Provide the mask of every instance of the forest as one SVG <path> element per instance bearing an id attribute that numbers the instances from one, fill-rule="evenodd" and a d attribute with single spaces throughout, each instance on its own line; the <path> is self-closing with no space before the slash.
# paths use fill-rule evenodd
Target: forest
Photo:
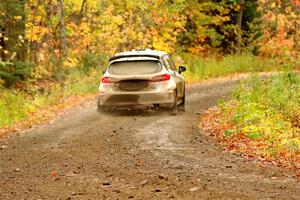
<path id="1" fill-rule="evenodd" d="M 208 78 L 246 72 L 284 71 L 283 75 L 274 78 L 267 82 L 255 78 L 236 92 L 233 101 L 221 106 L 226 111 L 222 119 L 226 121 L 225 136 L 243 132 L 245 136 L 256 139 L 263 137 L 263 133 L 269 134 L 267 138 L 274 133 L 285 132 L 285 136 L 280 139 L 280 149 L 284 149 L 287 140 L 293 154 L 299 152 L 300 137 L 294 132 L 299 133 L 300 110 L 299 93 L 299 76 L 291 71 L 300 69 L 300 0 L 294 0 L 139 0 L 43 0 L 0 0 L 0 130 L 5 131 L 16 124 L 25 120 L 25 127 L 47 118 L 44 111 L 42 116 L 37 117 L 36 112 L 54 105 L 57 110 L 69 103 L 69 98 L 96 93 L 101 73 L 108 63 L 108 58 L 118 52 L 127 50 L 148 48 L 167 51 L 175 57 L 176 64 L 186 64 L 188 71 L 185 75 L 188 83 L 201 81 Z M 252 93 L 245 92 L 250 84 Z M 259 129 L 262 123 L 266 128 Z M 208 121 L 214 115 L 208 115 Z M 266 120 L 267 115 L 272 117 Z"/>
<path id="2" fill-rule="evenodd" d="M 139 1 L 129 0 L 120 1 L 116 0 L 107 1 L 103 0 L 1 0 L 0 12 L 1 16 L 0 21 L 1 30 L 0 37 L 0 77 L 2 87 L 26 87 L 26 82 L 50 80 L 54 81 L 64 79 L 66 75 L 75 68 L 83 72 L 105 65 L 108 57 L 119 51 L 148 48 L 164 50 L 177 55 L 187 54 L 203 57 L 217 55 L 221 58 L 227 55 L 240 54 L 246 53 L 264 58 L 274 58 L 278 63 L 283 62 L 293 65 L 299 62 L 300 37 L 300 2 L 296 0 L 214 0 L 205 1 L 185 0 L 143 0 Z"/>

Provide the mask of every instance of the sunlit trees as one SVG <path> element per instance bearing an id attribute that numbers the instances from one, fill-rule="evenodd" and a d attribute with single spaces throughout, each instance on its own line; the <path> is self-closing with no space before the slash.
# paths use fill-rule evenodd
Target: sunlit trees
<path id="1" fill-rule="evenodd" d="M 285 0 L 278 0 L 274 1 L 268 0 L 260 0 L 260 12 L 262 12 L 262 24 L 261 30 L 262 34 L 258 41 L 258 45 L 261 47 L 260 51 L 261 55 L 268 56 L 273 55 L 277 55 L 288 54 L 291 56 L 295 56 L 300 50 L 300 1 L 296 0 L 287 1 Z"/>
<path id="2" fill-rule="evenodd" d="M 93 0 L 1 0 L 0 15 L 0 52 L 2 65 L 16 66 L 16 60 L 24 66 L 30 66 L 36 80 L 46 77 L 58 77 L 57 74 L 62 74 L 69 69 L 79 67 L 84 60 L 96 60 L 100 61 L 118 51 L 146 48 L 153 48 L 167 51 L 173 53 L 186 53 L 202 55 L 237 53 L 248 51 L 264 56 L 282 55 L 282 52 L 286 52 L 294 58 L 299 50 L 300 21 L 299 17 L 300 5 L 299 0 L 207 0 L 177 0 L 173 1 L 161 0 L 126 0 L 122 1 L 116 0 L 105 1 Z M 0 78 L 3 79 L 4 67 L 2 67 L 2 74 Z M 85 67 L 95 67 L 96 63 Z M 12 73 L 6 71 L 6 75 Z"/>

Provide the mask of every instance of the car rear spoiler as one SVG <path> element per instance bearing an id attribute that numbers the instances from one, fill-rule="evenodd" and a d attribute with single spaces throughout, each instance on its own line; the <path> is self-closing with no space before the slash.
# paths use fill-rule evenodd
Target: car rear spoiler
<path id="1" fill-rule="evenodd" d="M 136 55 L 132 54 L 134 55 L 120 55 L 112 57 L 109 59 L 110 62 L 114 60 L 116 60 L 122 58 L 138 57 L 150 57 L 158 59 L 160 58 L 159 56 L 146 54 L 134 54 Z"/>

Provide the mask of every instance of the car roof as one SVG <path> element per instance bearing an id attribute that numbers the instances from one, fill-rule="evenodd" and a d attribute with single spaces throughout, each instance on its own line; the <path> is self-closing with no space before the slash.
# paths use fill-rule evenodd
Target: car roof
<path id="1" fill-rule="evenodd" d="M 167 52 L 154 50 L 148 49 L 144 49 L 146 50 L 136 50 L 128 51 L 117 53 L 112 58 L 111 56 L 110 61 L 116 60 L 121 58 L 136 57 L 152 57 L 158 59 L 163 56 L 167 54 Z"/>

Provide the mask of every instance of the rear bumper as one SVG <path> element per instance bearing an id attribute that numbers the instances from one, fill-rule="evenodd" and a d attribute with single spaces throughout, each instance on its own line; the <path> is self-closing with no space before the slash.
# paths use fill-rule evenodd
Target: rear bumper
<path id="1" fill-rule="evenodd" d="M 172 106 L 174 102 L 174 97 L 172 89 L 171 91 L 155 92 L 133 93 L 135 92 L 105 93 L 100 93 L 99 96 L 99 104 L 102 106 L 144 106 L 156 104 L 159 104 L 163 106 Z"/>

